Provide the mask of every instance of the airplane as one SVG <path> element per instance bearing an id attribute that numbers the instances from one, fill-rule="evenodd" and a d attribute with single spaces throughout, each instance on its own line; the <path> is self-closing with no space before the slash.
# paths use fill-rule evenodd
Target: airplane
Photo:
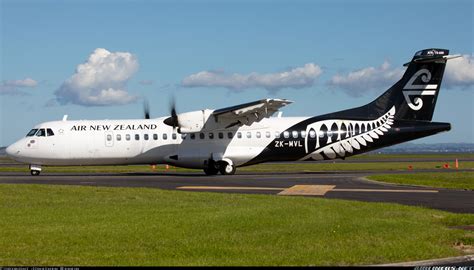
<path id="1" fill-rule="evenodd" d="M 237 168 L 265 162 L 288 161 L 315 161 L 341 159 L 376 149 L 424 137 L 451 130 L 451 123 L 431 122 L 447 61 L 461 55 L 449 55 L 449 50 L 432 48 L 418 51 L 410 61 L 402 78 L 376 99 L 363 106 L 313 117 L 289 117 L 273 116 L 281 108 L 293 102 L 285 99 L 265 99 L 215 110 L 207 109 L 177 114 L 175 104 L 171 109 L 171 116 L 151 119 L 146 105 L 144 119 L 120 120 L 89 120 L 69 121 L 66 114 L 61 121 L 44 122 L 36 126 L 23 138 L 6 148 L 7 155 L 17 161 L 29 164 L 31 175 L 39 175 L 43 166 L 166 164 L 184 168 L 203 169 L 206 175 L 233 175 Z"/>

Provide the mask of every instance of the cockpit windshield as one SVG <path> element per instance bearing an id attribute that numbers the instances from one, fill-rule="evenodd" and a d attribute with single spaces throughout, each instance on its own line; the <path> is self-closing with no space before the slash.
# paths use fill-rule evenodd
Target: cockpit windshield
<path id="1" fill-rule="evenodd" d="M 46 132 L 45 129 L 38 129 L 38 132 L 37 130 L 36 136 L 42 137 L 46 136 Z"/>
<path id="2" fill-rule="evenodd" d="M 34 129 L 30 130 L 26 136 L 29 137 L 34 136 L 38 129 Z"/>
<path id="3" fill-rule="evenodd" d="M 33 129 L 28 132 L 26 136 L 28 137 L 35 136 L 35 135 L 39 137 L 44 137 L 49 136 L 47 137 L 53 136 L 55 135 L 52 129 L 50 128 L 42 128 L 40 129 Z"/>

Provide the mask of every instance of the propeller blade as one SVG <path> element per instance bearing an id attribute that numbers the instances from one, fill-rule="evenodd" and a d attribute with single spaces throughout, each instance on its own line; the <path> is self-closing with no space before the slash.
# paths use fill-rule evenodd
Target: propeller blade
<path id="1" fill-rule="evenodd" d="M 174 96 L 170 99 L 170 112 L 171 116 L 164 120 L 164 123 L 174 128 L 179 127 L 179 122 L 177 113 L 176 108 L 176 104 Z"/>
<path id="2" fill-rule="evenodd" d="M 145 99 L 143 104 L 144 108 L 144 118 L 146 119 L 150 119 L 150 113 L 149 104 L 147 99 Z"/>
<path id="3" fill-rule="evenodd" d="M 176 124 L 178 122 L 178 118 L 176 110 L 176 105 L 174 97 L 173 97 L 170 102 L 171 117 L 175 120 Z"/>

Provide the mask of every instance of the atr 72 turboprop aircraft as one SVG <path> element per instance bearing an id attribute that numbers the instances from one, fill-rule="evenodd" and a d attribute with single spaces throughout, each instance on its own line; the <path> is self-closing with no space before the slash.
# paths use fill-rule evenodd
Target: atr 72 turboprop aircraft
<path id="1" fill-rule="evenodd" d="M 364 106 L 314 117 L 271 117 L 277 110 L 293 102 L 283 99 L 266 99 L 216 110 L 203 110 L 177 114 L 173 106 L 170 117 L 150 119 L 146 109 L 146 119 L 126 120 L 93 120 L 69 121 L 66 116 L 60 121 L 47 122 L 37 125 L 23 138 L 6 148 L 8 155 L 15 160 L 30 164 L 31 175 L 39 175 L 42 165 L 114 165 L 137 164 L 168 164 L 180 167 L 202 169 L 209 175 L 220 173 L 226 175 L 234 174 L 237 167 L 272 161 L 314 161 L 344 158 L 376 149 L 450 130 L 450 123 L 431 122 L 447 60 L 460 55 L 449 55 L 449 51 L 444 49 L 426 49 L 417 52 L 409 63 L 403 77 L 374 101 Z"/>

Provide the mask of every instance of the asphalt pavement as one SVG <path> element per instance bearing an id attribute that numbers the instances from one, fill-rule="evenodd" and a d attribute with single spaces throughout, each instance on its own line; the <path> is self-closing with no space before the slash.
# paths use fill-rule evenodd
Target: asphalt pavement
<path id="1" fill-rule="evenodd" d="M 23 184 L 81 185 L 86 186 L 127 187 L 141 187 L 200 192 L 214 192 L 275 195 L 280 196 L 308 196 L 332 199 L 342 199 L 371 202 L 384 202 L 425 207 L 459 213 L 474 213 L 474 191 L 412 186 L 383 183 L 368 180 L 364 177 L 375 173 L 371 171 L 333 172 L 269 173 L 249 173 L 239 172 L 235 175 L 225 175 L 208 176 L 203 173 L 184 173 L 162 172 L 138 173 L 49 173 L 45 171 L 38 176 L 33 176 L 23 172 L 0 172 L 0 183 Z M 404 172 L 384 171 L 377 171 L 376 174 L 391 174 Z M 409 173 L 417 173 L 413 171 Z"/>

